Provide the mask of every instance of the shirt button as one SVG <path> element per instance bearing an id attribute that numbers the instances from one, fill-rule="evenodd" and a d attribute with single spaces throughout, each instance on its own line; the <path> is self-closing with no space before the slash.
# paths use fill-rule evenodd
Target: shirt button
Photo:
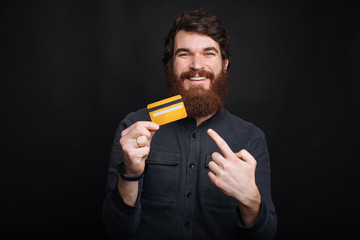
<path id="1" fill-rule="evenodd" d="M 187 222 L 183 225 L 187 228 L 189 228 L 190 224 L 191 223 Z"/>
<path id="2" fill-rule="evenodd" d="M 192 136 L 195 140 L 197 135 L 196 133 L 197 132 L 193 132 L 192 135 Z"/>
<path id="3" fill-rule="evenodd" d="M 195 167 L 194 163 L 190 163 L 189 166 L 189 168 L 193 169 Z"/>
<path id="4" fill-rule="evenodd" d="M 193 193 L 189 192 L 186 194 L 187 198 L 191 198 L 192 194 Z"/>

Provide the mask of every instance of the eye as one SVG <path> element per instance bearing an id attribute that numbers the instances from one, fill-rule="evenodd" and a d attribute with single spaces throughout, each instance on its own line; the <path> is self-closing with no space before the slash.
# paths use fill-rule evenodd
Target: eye
<path id="1" fill-rule="evenodd" d="M 215 56 L 215 53 L 211 52 L 207 52 L 206 51 L 205 56 Z"/>
<path id="2" fill-rule="evenodd" d="M 183 52 L 184 53 L 179 53 L 178 56 L 183 57 L 189 56 L 189 53 Z"/>

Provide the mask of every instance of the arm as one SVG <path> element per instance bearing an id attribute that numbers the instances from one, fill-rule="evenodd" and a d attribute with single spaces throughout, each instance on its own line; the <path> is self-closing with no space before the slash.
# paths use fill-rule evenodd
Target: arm
<path id="1" fill-rule="evenodd" d="M 276 234 L 277 226 L 277 218 L 271 196 L 271 180 L 270 176 L 271 172 L 270 167 L 270 161 L 265 136 L 263 132 L 259 128 L 256 134 L 248 147 L 250 153 L 253 155 L 257 162 L 257 165 L 255 173 L 256 184 L 260 192 L 261 196 L 261 204 L 260 215 L 252 227 L 243 229 L 248 233 L 250 239 L 274 239 Z"/>
<path id="2" fill-rule="evenodd" d="M 130 176 L 140 176 L 143 172 L 145 168 L 145 161 L 147 158 L 150 151 L 150 144 L 152 137 L 159 128 L 157 124 L 147 121 L 140 121 L 135 123 L 121 132 L 121 137 L 119 141 L 122 151 L 123 162 L 126 174 Z M 129 181 L 122 179 L 120 176 L 118 179 L 118 190 L 123 199 L 126 204 L 131 206 L 135 206 L 138 195 L 138 181 Z"/>
<path id="3" fill-rule="evenodd" d="M 276 218 L 274 208 L 271 201 L 270 186 L 270 172 L 268 155 L 264 135 L 260 134 L 254 139 L 249 147 L 251 151 L 257 159 L 247 151 L 243 149 L 237 153 L 234 153 L 223 139 L 212 129 L 207 132 L 218 146 L 223 155 L 219 153 L 213 153 L 212 157 L 213 161 L 208 164 L 210 169 L 209 176 L 210 180 L 225 194 L 237 200 L 239 213 L 241 218 L 238 225 L 244 230 L 243 232 L 252 239 L 273 239 L 276 231 Z"/>
<path id="4" fill-rule="evenodd" d="M 106 197 L 103 203 L 103 219 L 106 230 L 111 238 L 123 238 L 135 231 L 139 223 L 141 214 L 141 208 L 140 201 L 142 185 L 142 179 L 134 182 L 121 180 L 117 168 L 120 163 L 123 163 L 127 174 L 131 176 L 140 175 L 144 169 L 145 164 L 144 162 L 147 157 L 148 152 L 150 148 L 150 142 L 146 143 L 147 139 L 153 135 L 152 130 L 145 130 L 141 127 L 145 122 L 139 122 L 134 124 L 134 120 L 132 115 L 128 115 L 121 123 L 115 135 L 111 151 L 108 172 Z M 151 121 L 144 124 L 151 124 Z M 146 131 L 150 132 L 149 135 Z"/>

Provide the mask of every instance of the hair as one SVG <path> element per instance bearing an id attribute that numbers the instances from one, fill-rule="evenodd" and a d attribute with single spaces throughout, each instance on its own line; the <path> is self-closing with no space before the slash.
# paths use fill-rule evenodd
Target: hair
<path id="1" fill-rule="evenodd" d="M 188 32 L 192 32 L 197 33 L 211 37 L 215 41 L 219 44 L 221 52 L 222 60 L 228 59 L 230 63 L 230 38 L 227 30 L 224 24 L 220 21 L 218 17 L 213 15 L 210 15 L 201 10 L 189 10 L 177 17 L 172 26 L 167 36 L 164 41 L 163 59 L 162 60 L 165 67 L 170 63 L 173 58 L 174 50 L 174 40 L 177 33 L 181 30 Z"/>

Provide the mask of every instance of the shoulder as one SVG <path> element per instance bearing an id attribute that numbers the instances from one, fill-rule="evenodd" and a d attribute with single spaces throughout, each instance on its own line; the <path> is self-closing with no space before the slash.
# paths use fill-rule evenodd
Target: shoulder
<path id="1" fill-rule="evenodd" d="M 124 129 L 130 126 L 136 122 L 139 121 L 151 121 L 150 117 L 146 108 L 144 108 L 137 110 L 138 111 L 128 113 L 121 121 L 119 125 L 119 129 Z"/>
<path id="2" fill-rule="evenodd" d="M 133 112 L 129 113 L 125 118 L 126 120 L 126 118 L 130 119 L 134 122 L 141 121 L 151 121 L 147 108 L 143 108 Z"/>
<path id="3" fill-rule="evenodd" d="M 222 117 L 227 119 L 230 123 L 240 127 L 246 129 L 253 131 L 261 131 L 261 129 L 253 123 L 249 121 L 247 121 L 231 113 L 227 110 L 223 108 L 222 110 L 221 108 L 221 113 Z"/>
<path id="4" fill-rule="evenodd" d="M 257 126 L 253 123 L 245 120 L 235 115 L 224 109 L 223 110 L 223 117 L 226 119 L 228 126 L 227 126 L 229 138 L 235 142 L 238 142 L 243 148 L 248 150 L 251 154 L 258 157 L 258 152 L 267 152 L 266 141 L 266 137 L 263 131 Z"/>
<path id="5" fill-rule="evenodd" d="M 227 123 L 232 130 L 237 133 L 241 133 L 241 135 L 246 136 L 250 139 L 256 138 L 259 137 L 264 137 L 264 132 L 257 126 L 252 122 L 248 121 L 245 120 L 231 113 L 227 110 L 223 108 L 220 113 Z"/>

